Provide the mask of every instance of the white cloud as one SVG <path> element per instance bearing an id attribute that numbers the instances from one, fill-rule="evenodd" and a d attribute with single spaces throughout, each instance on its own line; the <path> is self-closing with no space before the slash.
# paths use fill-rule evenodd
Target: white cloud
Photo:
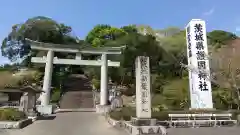
<path id="1" fill-rule="evenodd" d="M 209 10 L 203 13 L 204 16 L 208 16 L 212 15 L 215 11 L 215 8 L 214 7 Z"/>

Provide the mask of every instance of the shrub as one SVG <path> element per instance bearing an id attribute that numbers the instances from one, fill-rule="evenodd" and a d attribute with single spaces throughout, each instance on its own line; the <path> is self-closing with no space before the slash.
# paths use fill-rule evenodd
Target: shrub
<path id="1" fill-rule="evenodd" d="M 239 120 L 240 110 L 231 110 L 230 112 L 232 113 L 233 119 L 237 119 L 239 122 L 240 118 Z"/>
<path id="2" fill-rule="evenodd" d="M 60 98 L 61 99 L 62 90 L 58 88 L 54 88 L 52 91 L 51 96 L 51 101 L 52 103 L 56 103 L 59 102 Z"/>
<path id="3" fill-rule="evenodd" d="M 17 109 L 11 108 L 3 108 L 5 109 L 0 109 L 0 121 L 18 121 L 22 119 L 26 118 L 24 112 L 18 111 Z"/>
<path id="4" fill-rule="evenodd" d="M 136 90 L 135 86 L 129 86 L 128 88 L 122 91 L 122 94 L 126 96 L 131 96 L 135 95 Z"/>
<path id="5" fill-rule="evenodd" d="M 123 107 L 122 109 L 117 111 L 113 111 L 109 113 L 110 117 L 116 120 L 124 120 L 128 121 L 132 118 L 130 117 L 135 117 L 136 115 L 135 111 L 136 112 L 134 108 L 128 107 Z"/>
<path id="6" fill-rule="evenodd" d="M 238 110 L 231 111 L 213 110 L 182 110 L 178 111 L 162 111 L 156 112 L 152 111 L 152 118 L 155 118 L 162 121 L 167 120 L 168 120 L 168 114 L 189 114 L 206 113 L 232 113 L 233 119 L 237 119 L 237 115 L 239 115 L 240 113 L 240 111 Z M 136 112 L 135 108 L 127 107 L 123 107 L 122 109 L 117 111 L 113 111 L 109 113 L 110 117 L 116 120 L 124 120 L 129 121 L 131 118 L 136 116 Z"/>
<path id="7" fill-rule="evenodd" d="M 136 110 L 133 108 L 129 107 L 125 107 L 123 108 L 121 109 L 123 110 L 110 112 L 110 117 L 116 120 L 123 120 L 128 121 L 132 118 L 130 117 L 136 117 Z M 159 120 L 167 120 L 168 118 L 168 112 L 152 112 L 152 118 L 155 118 Z"/>
<path id="8" fill-rule="evenodd" d="M 122 112 L 120 111 L 113 111 L 109 113 L 110 117 L 115 120 L 121 120 L 122 118 Z"/>
<path id="9" fill-rule="evenodd" d="M 92 80 L 92 84 L 95 88 L 96 89 L 100 89 L 100 80 L 93 78 Z"/>
<path id="10" fill-rule="evenodd" d="M 51 98 L 51 102 L 56 103 L 60 100 L 61 96 L 61 91 L 54 91 L 52 94 Z"/>

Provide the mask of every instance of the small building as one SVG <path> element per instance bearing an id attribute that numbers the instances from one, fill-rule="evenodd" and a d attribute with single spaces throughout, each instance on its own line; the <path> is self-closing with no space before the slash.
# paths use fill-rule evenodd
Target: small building
<path id="1" fill-rule="evenodd" d="M 22 87 L 8 87 L 0 89 L 0 92 L 2 96 L 0 98 L 2 97 L 2 100 L 0 100 L 0 105 L 2 104 L 14 102 L 14 103 L 18 103 L 19 105 L 20 101 L 21 97 L 22 97 L 23 93 L 27 92 L 30 93 L 34 93 L 36 97 L 40 95 L 38 94 L 42 92 L 42 90 L 37 87 L 31 86 L 24 86 Z"/>

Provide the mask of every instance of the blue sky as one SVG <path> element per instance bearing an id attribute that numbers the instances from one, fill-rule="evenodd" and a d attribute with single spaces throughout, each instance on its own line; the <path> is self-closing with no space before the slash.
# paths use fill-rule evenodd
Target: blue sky
<path id="1" fill-rule="evenodd" d="M 64 23 L 72 27 L 75 35 L 84 38 L 88 32 L 90 30 L 97 24 L 108 24 L 119 27 L 124 25 L 133 24 L 144 24 L 152 26 L 153 28 L 160 29 L 171 26 L 175 26 L 183 28 L 191 19 L 198 18 L 206 20 L 208 30 L 221 29 L 236 33 L 240 32 L 240 7 L 239 9 L 240 1 L 238 0 L 195 0 L 123 0 L 2 0 L 0 6 L 0 41 L 2 42 L 3 39 L 11 30 L 12 25 L 26 21 L 29 18 L 36 16 L 45 16 L 50 17 L 59 22 Z M 0 56 L 0 65 L 9 61 L 7 59 Z"/>

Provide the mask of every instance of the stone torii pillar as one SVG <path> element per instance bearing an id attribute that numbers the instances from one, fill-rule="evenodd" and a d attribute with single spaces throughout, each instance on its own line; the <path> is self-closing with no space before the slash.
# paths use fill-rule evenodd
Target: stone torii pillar
<path id="1" fill-rule="evenodd" d="M 101 59 L 102 64 L 101 67 L 101 83 L 100 88 L 101 86 L 100 91 L 100 105 L 107 105 L 108 97 L 108 88 L 107 90 L 108 82 L 108 65 L 107 54 L 102 54 Z"/>
<path id="2" fill-rule="evenodd" d="M 51 50 L 50 49 L 47 53 L 47 58 L 45 66 L 44 78 L 43 85 L 43 90 L 44 92 L 42 94 L 40 98 L 41 98 L 41 105 L 45 105 L 43 106 L 49 105 L 50 98 L 51 88 L 52 74 L 53 68 L 53 64 L 54 52 Z"/>

